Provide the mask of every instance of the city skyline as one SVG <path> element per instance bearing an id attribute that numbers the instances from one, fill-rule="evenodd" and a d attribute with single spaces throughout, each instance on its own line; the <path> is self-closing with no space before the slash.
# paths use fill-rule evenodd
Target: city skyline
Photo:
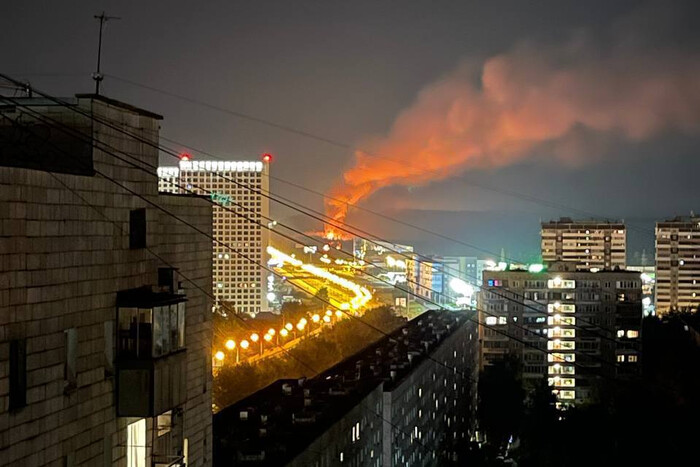
<path id="1" fill-rule="evenodd" d="M 103 2 L 100 6 L 121 19 L 107 23 L 104 36 L 102 93 L 128 102 L 141 101 L 145 107 L 169 116 L 163 127 L 164 136 L 226 159 L 247 159 L 266 152 L 275 153 L 278 174 L 296 174 L 280 178 L 326 194 L 341 178 L 343 168 L 352 168 L 353 149 L 369 147 L 368 139 L 386 136 L 397 115 L 412 107 L 417 95 L 467 60 L 479 67 L 501 53 L 515 57 L 526 43 L 538 47 L 544 55 L 556 55 L 548 44 L 552 41 L 582 47 L 563 61 L 594 64 L 597 57 L 633 55 L 651 44 L 650 61 L 661 50 L 692 59 L 698 51 L 698 35 L 687 23 L 695 5 L 681 1 L 672 8 L 656 2 L 620 2 L 597 5 L 597 10 L 549 1 L 531 8 L 512 3 L 506 15 L 497 7 L 450 5 L 426 15 L 427 3 L 409 3 L 393 22 L 392 12 L 377 6 L 345 6 L 342 10 L 308 6 L 302 13 L 288 10 L 283 4 L 211 6 L 221 23 L 230 17 L 233 26 L 215 37 L 195 20 L 183 28 L 174 27 L 191 11 L 177 3 L 167 12 Z M 498 168 L 476 167 L 446 180 L 412 186 L 390 186 L 377 192 L 365 207 L 426 226 L 422 218 L 430 218 L 431 229 L 475 238 L 489 250 L 535 250 L 537 233 L 524 225 L 585 211 L 599 218 L 626 219 L 636 227 L 650 232 L 630 241 L 629 252 L 653 249 L 653 221 L 689 212 L 700 195 L 691 175 L 700 163 L 694 153 L 698 135 L 674 124 L 650 139 L 628 141 L 613 133 L 586 129 L 585 123 L 560 142 L 556 137 L 514 164 Z M 67 11 L 60 25 L 39 11 L 24 11 L 15 4 L 17 21 L 7 24 L 5 30 L 23 27 L 26 20 L 41 26 L 32 41 L 0 51 L 7 68 L 42 89 L 70 97 L 79 88 L 91 90 L 98 27 L 92 17 L 94 5 L 77 4 Z M 255 122 L 120 81 L 124 79 L 304 132 L 337 143 L 349 144 L 348 148 Z M 361 226 L 374 225 L 386 237 L 410 241 L 403 227 L 356 210 L 348 220 Z M 273 179 L 270 186 L 278 193 L 323 210 L 322 198 Z M 573 163 L 550 157 L 566 145 L 586 149 L 590 161 Z M 472 254 L 434 238 L 423 239 L 423 250 L 439 254 Z M 290 211 L 272 203 L 273 215 L 305 229 L 321 227 L 294 217 Z M 64 43 L 48 43 L 43 35 L 60 31 L 67 23 L 75 27 Z M 505 241 L 486 234 L 495 227 L 521 234 Z M 142 24 L 158 14 L 172 17 L 161 26 L 144 28 Z M 133 41 L 141 43 L 142 53 L 124 55 Z M 385 63 L 377 62 L 377 55 L 390 52 L 393 59 Z M 322 45 L 313 39 L 322 35 L 333 39 Z M 426 44 L 408 33 L 421 30 Z M 689 115 L 686 122 L 692 131 L 695 115 Z M 169 38 L 177 45 L 173 50 L 164 46 Z M 373 38 L 376 46 L 368 49 L 367 37 Z M 418 55 L 409 54 L 410 46 L 418 47 Z M 209 158 L 192 150 L 198 159 Z M 197 86 L 205 76 L 207 86 Z M 425 53 L 431 47 L 441 53 Z M 190 58 L 196 65 L 184 66 Z"/>
<path id="2" fill-rule="evenodd" d="M 691 464 L 700 397 L 700 197 L 700 31 L 694 25 L 700 6 L 691 0 L 429 2 L 425 0 L 336 2 L 283 1 L 144 4 L 83 0 L 58 8 L 30 0 L 9 4 L 0 26 L 13 41 L 0 45 L 0 466 L 210 467 L 227 466 L 507 467 Z"/>

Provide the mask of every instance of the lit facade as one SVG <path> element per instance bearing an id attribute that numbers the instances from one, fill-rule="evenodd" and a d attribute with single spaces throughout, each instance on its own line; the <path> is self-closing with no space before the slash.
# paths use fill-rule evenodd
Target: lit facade
<path id="1" fill-rule="evenodd" d="M 4 146 L 0 164 L 0 353 L 0 464 L 18 466 L 82 466 L 211 465 L 211 301 L 207 293 L 211 279 L 211 240 L 149 204 L 154 203 L 208 233 L 211 229 L 211 205 L 199 197 L 158 195 L 156 171 L 146 172 L 93 147 L 94 140 L 130 154 L 145 165 L 157 165 L 158 151 L 76 111 L 110 122 L 137 136 L 158 143 L 159 116 L 101 96 L 85 95 L 65 100 L 69 108 L 41 99 L 16 99 L 52 122 L 51 126 L 19 107 L 2 109 L 3 115 L 21 124 L 11 127 L 17 143 Z M 94 171 L 106 174 L 139 194 L 133 195 Z M 61 128 L 79 132 L 68 138 Z M 0 118 L 0 133 L 9 128 Z"/>
<path id="2" fill-rule="evenodd" d="M 484 271 L 483 288 L 479 295 L 479 312 L 482 367 L 502 359 L 506 354 L 515 355 L 522 362 L 523 378 L 526 387 L 533 387 L 537 381 L 546 378 L 556 395 L 560 406 L 590 401 L 594 395 L 598 379 L 639 373 L 641 366 L 642 285 L 639 273 L 630 271 L 607 271 L 593 272 L 577 271 L 572 263 L 552 263 L 549 270 L 533 273 L 526 270 Z M 507 336 L 513 336 L 528 343 L 524 344 Z"/>
<path id="3" fill-rule="evenodd" d="M 656 314 L 663 314 L 673 310 L 685 309 L 689 308 L 694 309 L 700 305 L 700 216 L 691 215 L 687 217 L 680 217 L 656 223 Z"/>
<path id="4" fill-rule="evenodd" d="M 558 261 L 575 262 L 579 270 L 626 268 L 626 229 L 624 223 L 593 220 L 583 220 L 577 221 L 567 218 L 562 218 L 557 221 L 543 222 L 541 226 L 541 246 L 542 258 L 545 263 Z"/>
<path id="5" fill-rule="evenodd" d="M 213 228 L 214 237 L 220 242 L 213 245 L 213 288 L 216 299 L 239 313 L 257 313 L 268 309 L 267 290 L 267 271 L 258 265 L 266 265 L 268 259 L 266 251 L 269 240 L 269 230 L 262 225 L 267 225 L 269 217 L 269 157 L 261 161 L 209 161 L 181 160 L 178 167 L 162 167 L 158 168 L 160 192 L 182 193 L 190 191 L 208 196 L 215 202 Z M 236 254 L 231 249 L 241 253 Z"/>
<path id="6" fill-rule="evenodd" d="M 406 261 L 406 274 L 407 286 L 413 295 L 432 302 L 434 293 L 432 288 L 433 284 L 433 275 L 435 267 L 433 262 L 421 260 L 417 254 L 411 254 Z"/>
<path id="7" fill-rule="evenodd" d="M 280 380 L 214 415 L 214 465 L 284 465 L 297 467 L 350 466 L 435 466 L 459 462 L 458 454 L 475 435 L 477 360 L 477 328 L 465 312 L 428 311 L 387 337 L 311 379 Z"/>

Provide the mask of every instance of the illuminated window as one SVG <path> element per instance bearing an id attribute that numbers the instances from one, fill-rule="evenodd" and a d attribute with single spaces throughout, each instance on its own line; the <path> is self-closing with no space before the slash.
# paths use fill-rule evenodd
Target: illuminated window
<path id="1" fill-rule="evenodd" d="M 623 330 L 618 330 L 617 333 L 617 337 L 624 337 L 625 333 L 625 331 Z"/>
<path id="2" fill-rule="evenodd" d="M 497 318 L 495 317 L 487 317 L 485 321 L 486 323 L 486 325 L 496 325 L 497 323 Z"/>
<path id="3" fill-rule="evenodd" d="M 573 390 L 561 390 L 563 391 L 559 391 L 558 398 L 561 399 L 571 400 L 575 399 L 575 391 Z"/>
<path id="4" fill-rule="evenodd" d="M 625 356 L 623 355 L 618 355 L 617 358 L 617 362 L 624 362 L 625 360 Z"/>
<path id="5" fill-rule="evenodd" d="M 638 356 L 636 355 L 630 355 L 628 358 L 628 362 L 637 362 L 638 360 Z"/>
<path id="6" fill-rule="evenodd" d="M 627 337 L 630 338 L 637 338 L 639 334 L 640 333 L 636 330 L 628 330 L 627 333 Z"/>
<path id="7" fill-rule="evenodd" d="M 146 419 L 141 419 L 127 426 L 127 467 L 147 467 L 146 452 L 146 445 L 147 441 L 146 436 Z"/>

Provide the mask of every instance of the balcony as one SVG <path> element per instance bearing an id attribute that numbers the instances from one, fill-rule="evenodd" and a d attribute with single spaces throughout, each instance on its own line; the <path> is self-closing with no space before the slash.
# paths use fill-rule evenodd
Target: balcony
<path id="1" fill-rule="evenodd" d="M 116 361 L 117 375 L 116 385 L 117 397 L 117 415 L 133 417 L 153 417 L 182 405 L 186 398 L 185 374 L 186 370 L 185 329 L 185 295 L 154 292 L 146 288 L 119 292 L 117 300 L 117 357 Z"/>

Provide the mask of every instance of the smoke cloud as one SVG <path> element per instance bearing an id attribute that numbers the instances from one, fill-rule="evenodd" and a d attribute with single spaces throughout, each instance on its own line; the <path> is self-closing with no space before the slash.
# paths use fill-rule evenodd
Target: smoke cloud
<path id="1" fill-rule="evenodd" d="M 556 149 L 549 155 L 561 163 L 586 164 L 596 154 L 581 149 L 577 129 L 606 133 L 627 141 L 643 141 L 668 131 L 695 132 L 700 126 L 700 55 L 684 52 L 642 50 L 635 52 L 622 47 L 603 54 L 591 52 L 590 47 L 574 42 L 553 50 L 522 45 L 507 53 L 490 58 L 478 67 L 463 64 L 441 79 L 423 89 L 413 104 L 398 115 L 388 134 L 365 145 L 367 152 L 357 151 L 353 166 L 348 169 L 329 195 L 339 201 L 327 201 L 327 213 L 341 224 L 347 213 L 348 204 L 361 202 L 383 187 L 394 185 L 420 185 L 456 176 L 470 169 L 503 167 L 534 156 L 537 148 L 547 143 Z M 325 233 L 334 232 L 329 225 Z"/>

